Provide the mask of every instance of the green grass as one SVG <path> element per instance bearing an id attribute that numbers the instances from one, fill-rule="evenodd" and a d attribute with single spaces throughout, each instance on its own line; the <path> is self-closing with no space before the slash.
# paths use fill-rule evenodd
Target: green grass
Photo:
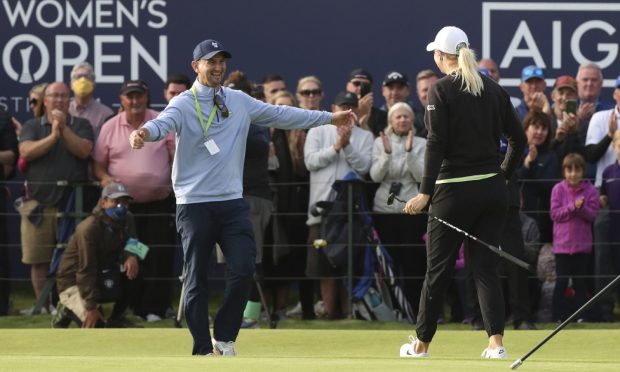
<path id="1" fill-rule="evenodd" d="M 392 322 L 369 322 L 354 320 L 326 321 L 304 321 L 293 319 L 279 322 L 277 330 L 269 330 L 267 322 L 261 322 L 261 330 L 242 330 L 237 341 L 239 356 L 235 358 L 211 358 L 191 356 L 192 339 L 187 328 L 175 329 L 170 319 L 149 324 L 136 317 L 129 317 L 145 329 L 106 329 L 84 330 L 73 328 L 62 330 L 50 329 L 50 315 L 0 317 L 0 371 L 133 371 L 290 371 L 297 372 L 314 371 L 344 372 L 349 371 L 457 371 L 461 372 L 508 370 L 511 363 L 525 354 L 554 329 L 558 324 L 537 324 L 539 331 L 514 331 L 507 328 L 505 342 L 510 357 L 503 361 L 480 360 L 479 356 L 486 343 L 485 332 L 473 332 L 468 325 L 454 324 L 441 325 L 431 347 L 431 358 L 427 360 L 398 358 L 399 346 L 408 341 L 406 337 L 414 331 L 411 325 Z M 618 371 L 620 363 L 620 323 L 572 323 L 526 361 L 519 371 Z M 13 313 L 32 304 L 28 288 L 21 288 L 13 293 Z M 215 303 L 211 310 L 218 310 Z"/>
<path id="2" fill-rule="evenodd" d="M 424 360 L 398 358 L 399 345 L 407 341 L 408 330 L 324 330 L 276 329 L 242 330 L 237 342 L 239 354 L 236 358 L 191 357 L 191 337 L 186 329 L 160 329 L 98 329 L 94 330 L 8 329 L 0 331 L 0 371 L 205 371 L 328 371 L 409 371 L 416 369 L 427 371 L 487 371 L 508 370 L 511 363 L 529 350 L 546 335 L 549 331 L 507 331 L 505 339 L 510 358 L 502 361 L 480 360 L 479 355 L 487 342 L 484 332 L 452 330 L 439 330 L 431 347 L 431 358 Z M 620 363 L 620 330 L 578 330 L 570 329 L 561 332 L 523 364 L 521 371 L 617 371 Z"/>

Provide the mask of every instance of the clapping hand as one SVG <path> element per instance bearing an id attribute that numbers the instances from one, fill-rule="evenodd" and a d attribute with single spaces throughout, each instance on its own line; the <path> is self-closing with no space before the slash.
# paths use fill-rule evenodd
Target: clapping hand
<path id="1" fill-rule="evenodd" d="M 406 152 L 410 152 L 412 149 L 413 139 L 414 135 L 413 134 L 413 130 L 409 130 L 405 145 L 405 150 Z"/>
<path id="2" fill-rule="evenodd" d="M 342 149 L 346 147 L 350 142 L 350 138 L 352 127 L 350 126 L 339 126 L 337 129 L 337 141 L 334 147 L 338 153 L 341 149 Z"/>
<path id="3" fill-rule="evenodd" d="M 584 197 L 581 197 L 575 200 L 575 207 L 576 209 L 580 209 L 583 206 L 584 202 Z"/>
<path id="4" fill-rule="evenodd" d="M 392 150 L 391 143 L 389 137 L 382 131 L 381 133 L 380 131 L 380 136 L 383 143 L 385 153 L 387 154 L 391 154 Z"/>
<path id="5" fill-rule="evenodd" d="M 535 161 L 537 157 L 538 153 L 538 151 L 536 145 L 529 145 L 529 151 L 524 161 L 524 165 L 528 168 L 530 168 L 531 163 Z"/>
<path id="6" fill-rule="evenodd" d="M 589 121 L 591 117 L 595 111 L 595 106 L 593 103 L 589 102 L 582 102 L 579 106 L 577 113 L 577 117 L 581 120 L 585 121 Z"/>
<path id="7" fill-rule="evenodd" d="M 51 110 L 52 132 L 58 139 L 61 136 L 63 131 L 66 126 L 66 122 L 67 118 L 66 114 L 63 111 L 56 109 Z"/>

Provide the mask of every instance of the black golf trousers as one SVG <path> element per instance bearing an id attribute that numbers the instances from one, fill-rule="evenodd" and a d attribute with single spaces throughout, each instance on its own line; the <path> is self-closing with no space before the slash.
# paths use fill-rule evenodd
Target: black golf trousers
<path id="1" fill-rule="evenodd" d="M 498 246 L 508 206 L 508 195 L 504 176 L 499 174 L 484 180 L 441 184 L 436 186 L 431 203 L 431 214 L 467 232 L 471 235 L 491 245 Z M 466 237 L 461 233 L 434 219 L 428 218 L 427 270 L 421 296 L 416 330 L 417 336 L 422 342 L 431 342 L 437 328 L 437 320 L 444 302 L 443 298 L 454 273 L 454 267 L 460 246 Z M 485 246 L 470 240 L 465 249 L 465 258 L 471 268 L 476 286 L 484 324 L 488 335 L 503 334 L 505 311 L 497 269 L 499 257 Z"/>

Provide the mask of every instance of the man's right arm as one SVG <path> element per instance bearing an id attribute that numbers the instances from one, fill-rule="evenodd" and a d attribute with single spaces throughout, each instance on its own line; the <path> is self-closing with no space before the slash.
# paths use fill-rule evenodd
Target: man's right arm
<path id="1" fill-rule="evenodd" d="M 27 161 L 31 161 L 39 158 L 47 154 L 51 150 L 58 140 L 59 139 L 55 136 L 51 134 L 50 135 L 40 140 L 36 141 L 25 141 L 20 144 L 19 149 L 21 156 Z"/>
<path id="2" fill-rule="evenodd" d="M 184 111 L 192 110 L 195 112 L 195 107 L 189 104 L 190 102 L 187 97 L 177 96 L 156 118 L 149 121 L 141 128 L 131 134 L 138 132 L 144 142 L 150 142 L 159 141 L 165 139 L 168 134 L 172 132 L 179 132 L 179 129 L 184 121 Z"/>

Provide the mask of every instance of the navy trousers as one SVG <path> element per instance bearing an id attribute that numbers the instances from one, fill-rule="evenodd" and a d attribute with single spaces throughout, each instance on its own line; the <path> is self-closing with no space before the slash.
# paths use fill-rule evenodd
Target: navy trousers
<path id="1" fill-rule="evenodd" d="M 186 268 L 184 312 L 188 328 L 192 335 L 194 343 L 192 355 L 205 355 L 213 351 L 208 318 L 208 272 L 209 262 L 212 258 L 215 243 L 219 244 L 225 256 L 229 274 L 227 279 L 223 302 L 214 320 L 214 338 L 218 341 L 236 341 L 255 269 L 256 249 L 251 223 L 249 219 L 249 205 L 242 199 L 225 201 L 177 205 L 177 228 L 182 240 Z"/>

